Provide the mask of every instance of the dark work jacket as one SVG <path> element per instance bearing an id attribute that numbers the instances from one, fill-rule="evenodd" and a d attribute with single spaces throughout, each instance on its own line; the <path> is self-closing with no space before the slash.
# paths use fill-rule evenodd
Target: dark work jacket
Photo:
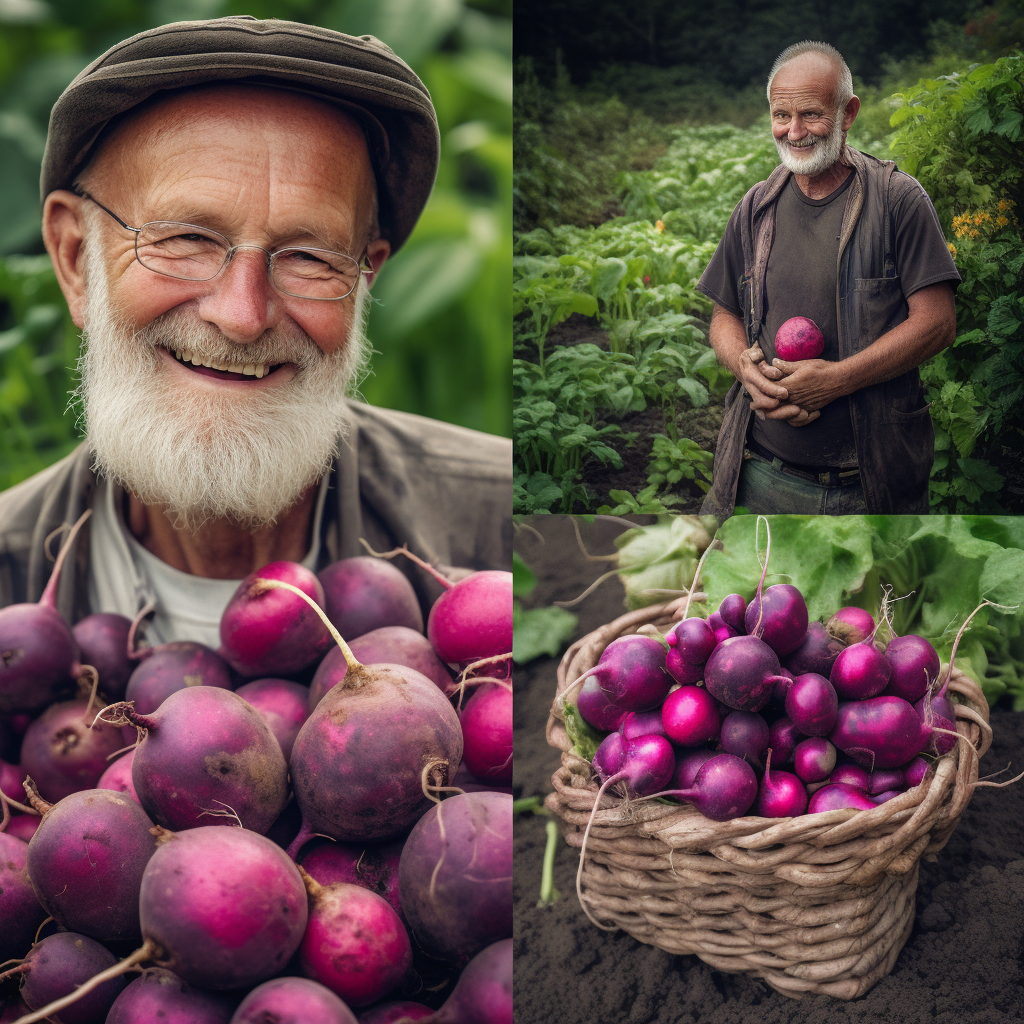
<path id="1" fill-rule="evenodd" d="M 349 401 L 346 409 L 347 433 L 335 459 L 323 522 L 321 564 L 366 553 L 359 540 L 363 537 L 376 552 L 403 545 L 433 564 L 471 569 L 511 569 L 511 441 L 422 417 Z M 45 541 L 52 531 L 76 521 L 93 502 L 96 481 L 87 442 L 64 459 L 0 495 L 0 606 L 39 599 L 53 567 Z M 87 520 L 62 571 L 57 592 L 58 609 L 70 625 L 88 613 L 89 525 Z M 403 558 L 393 563 L 409 576 L 425 609 L 440 595 L 442 589 L 429 575 Z M 55 538 L 50 549 L 60 547 Z"/>
<path id="2" fill-rule="evenodd" d="M 845 358 L 864 348 L 908 318 L 908 307 L 896 268 L 890 206 L 906 191 L 922 188 L 913 177 L 896 172 L 896 165 L 846 147 L 845 158 L 855 169 L 840 234 L 836 299 L 840 358 Z M 863 490 L 869 514 L 907 514 L 928 512 L 928 481 L 934 455 L 934 431 L 916 367 L 892 379 L 860 389 L 850 396 L 852 423 Z M 765 286 L 768 261 L 774 235 L 777 200 L 791 173 L 781 164 L 765 181 L 753 187 L 740 202 L 740 224 L 745 270 L 738 289 L 748 344 L 756 342 L 765 317 Z M 712 486 L 700 511 L 724 520 L 733 512 L 746 437 L 753 414 L 746 391 L 736 381 L 726 397 L 723 424 L 716 447 Z"/>

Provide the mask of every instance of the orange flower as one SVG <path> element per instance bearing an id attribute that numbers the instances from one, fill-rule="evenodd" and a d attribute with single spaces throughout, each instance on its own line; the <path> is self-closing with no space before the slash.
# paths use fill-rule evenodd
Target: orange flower
<path id="1" fill-rule="evenodd" d="M 655 226 L 656 229 L 659 233 L 664 231 L 665 226 L 663 221 L 659 219 L 656 221 Z"/>

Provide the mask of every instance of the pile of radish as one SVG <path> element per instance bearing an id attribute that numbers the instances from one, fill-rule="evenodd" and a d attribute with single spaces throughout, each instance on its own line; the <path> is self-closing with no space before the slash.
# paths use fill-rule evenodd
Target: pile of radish
<path id="1" fill-rule="evenodd" d="M 844 808 L 870 809 L 922 783 L 933 761 L 950 751 L 957 741 L 955 709 L 947 691 L 951 668 L 943 670 L 933 645 L 917 635 L 895 636 L 883 608 L 879 624 L 863 608 L 841 608 L 825 623 L 809 622 L 805 600 L 795 585 L 781 584 L 764 588 L 764 572 L 752 601 L 730 594 L 707 619 L 687 614 L 663 634 L 629 634 L 610 642 L 595 667 L 573 682 L 564 696 L 586 723 L 603 735 L 591 762 L 602 792 L 611 785 L 631 798 L 667 798 L 689 803 L 711 820 L 724 821 L 746 815 L 781 818 Z"/>
<path id="2" fill-rule="evenodd" d="M 57 612 L 54 599 L 61 566 L 75 540 L 78 523 L 63 546 L 40 603 L 0 608 L 0 961 L 0 1020 L 146 1024 L 154 1020 L 223 1024 L 271 1020 L 333 1024 L 400 1022 L 511 1024 L 511 572 L 479 571 L 454 584 L 435 574 L 444 591 L 425 620 L 413 587 L 398 567 L 379 557 L 346 558 L 316 574 L 295 563 L 275 562 L 244 579 L 223 613 L 219 651 L 186 640 L 147 649 L 136 641 L 140 624 L 104 612 L 67 625 Z"/>

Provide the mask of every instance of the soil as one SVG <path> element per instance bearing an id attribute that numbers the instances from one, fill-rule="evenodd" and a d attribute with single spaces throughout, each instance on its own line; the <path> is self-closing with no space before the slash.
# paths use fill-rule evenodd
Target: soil
<path id="1" fill-rule="evenodd" d="M 620 932 L 599 931 L 583 914 L 575 893 L 576 853 L 560 841 L 555 863 L 555 884 L 562 896 L 553 906 L 537 907 L 547 819 L 524 813 L 515 822 L 514 938 L 515 1024 L 786 1024 L 1022 1024 L 1024 1009 L 1024 780 L 1002 789 L 979 787 L 936 863 L 922 863 L 913 930 L 890 975 L 860 999 L 848 1002 L 821 995 L 792 1000 L 755 979 L 714 971 L 695 956 L 673 956 Z M 555 687 L 556 659 L 543 658 L 515 671 L 515 797 L 547 794 L 560 754 L 546 744 L 544 730 Z M 542 537 L 522 528 L 515 547 L 537 575 L 537 586 L 525 603 L 537 607 L 578 595 L 610 565 L 586 559 L 579 551 L 568 516 L 537 516 L 528 522 Z M 1012 777 L 1024 761 L 1024 715 L 997 704 L 992 710 L 993 744 L 981 763 L 983 776 L 1013 767 L 1003 778 Z M 622 586 L 613 577 L 573 609 L 579 616 L 578 637 L 623 612 Z M 591 555 L 614 552 L 613 538 L 625 527 L 612 520 L 579 523 Z"/>

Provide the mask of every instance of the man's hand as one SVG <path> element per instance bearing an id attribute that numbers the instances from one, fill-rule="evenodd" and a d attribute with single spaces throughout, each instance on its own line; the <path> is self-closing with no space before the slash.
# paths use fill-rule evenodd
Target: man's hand
<path id="1" fill-rule="evenodd" d="M 784 382 L 791 402 L 809 412 L 819 410 L 845 393 L 842 387 L 841 372 L 837 363 L 816 358 L 792 362 L 776 358 L 771 365 L 780 373 L 780 377 Z"/>
<path id="2" fill-rule="evenodd" d="M 763 404 L 763 399 L 755 399 L 751 401 L 751 408 L 759 419 L 767 418 L 786 421 L 793 426 L 802 426 L 818 418 L 821 413 L 804 408 L 792 401 L 786 386 L 776 385 L 787 393 L 769 405 Z M 776 382 L 784 376 L 783 372 L 765 361 L 761 349 L 755 345 L 744 353 L 754 365 L 756 372 L 769 381 Z M 755 394 L 747 384 L 749 394 Z"/>

